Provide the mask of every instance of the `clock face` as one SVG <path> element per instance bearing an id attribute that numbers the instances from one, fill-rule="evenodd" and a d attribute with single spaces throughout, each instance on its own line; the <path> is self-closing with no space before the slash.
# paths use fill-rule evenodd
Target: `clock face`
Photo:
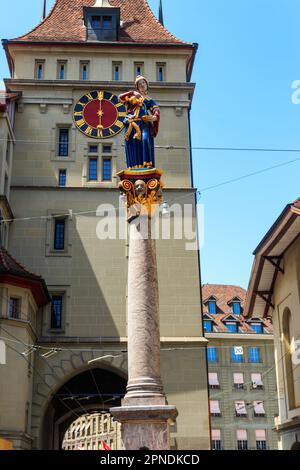
<path id="1" fill-rule="evenodd" d="M 120 132 L 123 128 L 123 122 L 126 115 L 126 109 L 123 103 L 120 103 L 117 96 L 105 91 L 93 91 L 80 98 L 80 99 L 75 106 L 73 114 L 74 121 L 78 129 L 87 136 L 96 139 L 103 139 L 112 137 Z"/>

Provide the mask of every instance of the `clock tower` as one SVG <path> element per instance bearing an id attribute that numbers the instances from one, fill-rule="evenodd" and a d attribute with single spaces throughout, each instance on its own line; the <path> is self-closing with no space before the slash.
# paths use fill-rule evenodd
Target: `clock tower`
<path id="1" fill-rule="evenodd" d="M 189 128 L 189 116 L 195 85 L 191 80 L 197 44 L 181 41 L 167 30 L 161 12 L 158 21 L 145 0 L 57 0 L 48 15 L 30 31 L 19 37 L 2 41 L 12 75 L 4 80 L 7 91 L 19 95 L 14 124 L 15 139 L 10 196 L 10 203 L 15 219 L 10 228 L 8 246 L 11 255 L 43 278 L 50 296 L 47 304 L 38 306 L 37 319 L 31 335 L 34 348 L 30 350 L 31 366 L 25 361 L 20 366 L 31 369 L 33 380 L 29 399 L 22 406 L 26 411 L 21 421 L 6 402 L 7 397 L 0 396 L 0 415 L 6 414 L 6 428 L 12 429 L 11 436 L 27 435 L 26 442 L 34 449 L 59 449 L 69 425 L 85 413 L 105 411 L 120 406 L 128 376 L 127 353 L 128 325 L 127 298 L 128 237 L 119 235 L 123 229 L 113 231 L 113 236 L 103 237 L 98 228 L 116 221 L 111 214 L 119 214 L 119 175 L 126 166 L 124 153 L 126 146 L 124 123 L 128 109 L 119 97 L 134 89 L 137 76 L 146 77 L 151 95 L 160 111 L 159 132 L 153 143 L 155 147 L 155 166 L 163 170 L 164 198 L 171 208 L 174 203 L 182 211 L 187 204 L 191 209 L 193 227 L 197 227 L 195 190 L 193 186 Z M 198 251 L 185 249 L 189 240 L 173 235 L 167 240 L 157 240 L 160 316 L 161 378 L 168 401 L 179 411 L 176 425 L 171 426 L 171 449 L 210 449 L 208 398 L 206 366 L 206 341 L 203 336 L 201 317 L 201 301 Z M 17 386 L 17 378 L 10 374 L 12 398 Z M 6 434 L 0 421 L 0 438 Z M 16 410 L 20 400 L 20 394 L 16 394 Z M 23 360 L 15 353 L 15 363 Z M 176 217 L 170 217 L 171 228 Z"/>

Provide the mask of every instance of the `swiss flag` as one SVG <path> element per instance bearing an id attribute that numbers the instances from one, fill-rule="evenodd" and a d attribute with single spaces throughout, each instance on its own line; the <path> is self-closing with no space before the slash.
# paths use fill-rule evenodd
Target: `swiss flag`
<path id="1" fill-rule="evenodd" d="M 106 443 L 105 441 L 102 441 L 102 446 L 103 450 L 108 450 L 106 451 L 112 450 Z"/>

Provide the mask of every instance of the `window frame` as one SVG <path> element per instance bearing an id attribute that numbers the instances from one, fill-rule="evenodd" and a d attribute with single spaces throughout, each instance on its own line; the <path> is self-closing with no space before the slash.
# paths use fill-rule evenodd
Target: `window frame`
<path id="1" fill-rule="evenodd" d="M 166 76 L 166 72 L 167 66 L 166 62 L 157 62 L 156 65 L 156 81 L 162 83 L 167 81 Z M 160 69 L 162 69 L 162 79 L 160 79 Z"/>
<path id="2" fill-rule="evenodd" d="M 217 353 L 217 347 L 209 346 L 211 347 L 207 347 L 207 359 L 208 363 L 216 363 L 218 362 Z M 215 358 L 215 360 L 211 360 L 211 357 L 209 353 L 210 352 L 213 350 L 214 350 L 214 354 L 212 354 L 213 358 Z"/>
<path id="3" fill-rule="evenodd" d="M 66 187 L 67 177 L 67 169 L 60 169 L 62 168 L 58 169 L 58 186 L 61 187 Z M 61 184 L 61 178 L 64 171 L 64 184 Z"/>
<path id="4" fill-rule="evenodd" d="M 8 304 L 7 318 L 15 320 L 20 320 L 21 318 L 21 306 L 22 298 L 19 296 L 14 295 L 10 295 L 9 297 Z M 16 301 L 17 303 L 17 311 L 16 315 L 11 315 L 11 301 Z"/>
<path id="5" fill-rule="evenodd" d="M 115 81 L 122 81 L 122 61 L 113 61 L 112 64 L 112 80 Z M 116 78 L 116 67 L 118 67 L 118 78 Z"/>
<path id="6" fill-rule="evenodd" d="M 207 303 L 208 313 L 212 315 L 218 314 L 217 313 L 217 304 L 216 300 L 210 299 L 209 299 Z M 210 307 L 212 306 L 210 305 L 214 305 L 213 311 L 211 311 Z"/>
<path id="7" fill-rule="evenodd" d="M 35 79 L 40 81 L 45 79 L 45 59 L 35 59 L 35 64 L 34 77 Z M 40 76 L 40 65 L 41 67 L 41 79 Z"/>
<path id="8" fill-rule="evenodd" d="M 66 245 L 66 217 L 56 217 L 54 220 L 54 225 L 53 244 L 53 250 L 57 252 L 61 252 L 65 251 Z M 57 235 L 57 227 L 60 222 L 60 225 L 63 221 L 63 246 L 62 248 L 58 248 L 56 244 L 57 238 L 58 236 L 58 240 L 60 237 L 58 233 Z"/>
<path id="9" fill-rule="evenodd" d="M 88 168 L 87 181 L 90 183 L 97 183 L 99 180 L 99 159 L 98 155 L 96 156 L 89 156 L 88 159 Z M 91 178 L 91 174 L 92 170 L 91 166 L 91 162 L 96 162 L 96 168 L 92 171 L 96 171 L 96 176 L 95 178 Z"/>
<path id="10" fill-rule="evenodd" d="M 204 333 L 209 333 L 213 332 L 213 324 L 212 320 L 208 320 L 206 319 L 204 320 L 203 321 L 203 327 Z M 206 329 L 206 325 L 209 324 L 210 326 L 209 325 L 209 330 Z"/>
<path id="11" fill-rule="evenodd" d="M 70 156 L 70 127 L 58 126 L 57 131 L 57 157 L 61 159 L 69 158 Z M 61 136 L 63 131 L 67 131 L 65 135 L 67 136 L 67 142 L 62 142 L 61 140 Z M 63 147 L 66 147 L 66 151 L 64 155 Z"/>
<path id="12" fill-rule="evenodd" d="M 101 167 L 101 181 L 104 182 L 112 182 L 112 157 L 102 156 Z M 106 169 L 104 163 L 107 161 L 109 161 L 110 165 L 109 170 L 110 168 L 110 178 L 108 179 L 104 178 Z"/>
<path id="13" fill-rule="evenodd" d="M 260 363 L 262 362 L 261 353 L 261 348 L 259 347 L 248 347 L 248 359 L 249 363 L 255 364 Z M 258 351 L 258 355 L 257 359 L 259 360 L 254 360 L 252 359 L 256 359 L 256 352 L 254 355 L 254 351 Z"/>
<path id="14" fill-rule="evenodd" d="M 243 354 L 235 354 L 234 348 L 235 350 L 236 346 L 232 346 L 231 349 L 231 363 L 242 363 L 244 362 L 243 358 Z M 238 360 L 234 360 L 234 358 L 238 358 Z"/>
<path id="15" fill-rule="evenodd" d="M 134 61 L 134 80 L 135 80 L 137 76 L 142 75 L 144 75 L 144 62 L 140 62 L 136 61 L 135 63 Z M 140 72 L 139 74 L 137 70 L 138 66 L 140 68 Z"/>
<path id="16" fill-rule="evenodd" d="M 67 60 L 62 60 L 58 59 L 57 62 L 57 79 L 62 81 L 67 79 Z M 62 65 L 63 67 L 63 78 L 61 77 Z"/>
<path id="17" fill-rule="evenodd" d="M 80 61 L 80 62 L 79 72 L 80 80 L 84 81 L 88 81 L 89 80 L 90 68 L 90 61 Z M 86 67 L 86 78 L 84 78 L 84 72 L 83 68 Z"/>
<path id="18" fill-rule="evenodd" d="M 51 292 L 51 296 L 50 315 L 50 330 L 53 331 L 61 331 L 63 328 L 64 305 L 64 301 L 65 293 L 61 292 L 60 293 L 56 292 L 52 293 Z M 53 317 L 53 300 L 54 298 L 58 298 L 61 299 L 61 306 L 60 319 L 60 323 L 58 327 L 54 326 L 52 321 Z"/>

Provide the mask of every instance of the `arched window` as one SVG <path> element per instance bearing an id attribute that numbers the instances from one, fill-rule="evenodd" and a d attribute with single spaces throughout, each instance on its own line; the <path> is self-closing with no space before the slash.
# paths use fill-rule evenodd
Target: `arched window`
<path id="1" fill-rule="evenodd" d="M 288 397 L 288 404 L 290 410 L 295 408 L 295 390 L 294 386 L 293 365 L 292 361 L 291 340 L 292 339 L 291 334 L 291 312 L 287 307 L 284 311 L 282 319 L 282 337 L 284 354 L 285 374 L 285 378 L 287 387 Z"/>

